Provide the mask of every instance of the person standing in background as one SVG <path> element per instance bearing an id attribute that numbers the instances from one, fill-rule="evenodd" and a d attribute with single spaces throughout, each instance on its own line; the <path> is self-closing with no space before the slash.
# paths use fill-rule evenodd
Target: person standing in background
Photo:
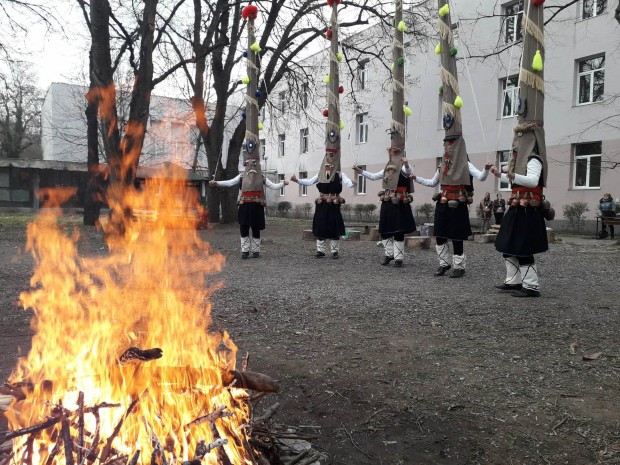
<path id="1" fill-rule="evenodd" d="M 481 229 L 483 233 L 487 232 L 490 226 L 490 221 L 492 214 L 493 202 L 490 198 L 490 193 L 487 192 L 484 197 L 480 202 L 479 207 L 480 212 L 479 212 L 482 222 Z"/>
<path id="2" fill-rule="evenodd" d="M 495 224 L 500 225 L 502 221 L 504 214 L 506 205 L 505 201 L 500 193 L 498 193 L 495 200 L 493 202 L 493 211 L 495 219 Z"/>
<path id="3" fill-rule="evenodd" d="M 606 193 L 599 201 L 600 216 L 604 218 L 612 217 L 612 218 L 616 216 L 616 207 L 613 198 L 610 193 Z M 609 226 L 610 234 L 611 239 L 614 239 L 614 225 L 607 225 L 603 223 L 602 225 L 602 229 L 599 235 L 599 239 L 605 239 L 608 235 L 607 230 L 607 226 Z"/>

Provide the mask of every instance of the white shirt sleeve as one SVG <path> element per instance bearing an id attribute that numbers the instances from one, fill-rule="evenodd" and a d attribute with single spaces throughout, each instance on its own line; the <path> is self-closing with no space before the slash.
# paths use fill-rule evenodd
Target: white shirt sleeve
<path id="1" fill-rule="evenodd" d="M 301 179 L 298 178 L 298 182 L 300 185 L 309 186 L 316 184 L 318 181 L 318 174 L 311 178 L 307 178 Z"/>
<path id="2" fill-rule="evenodd" d="M 354 187 L 353 183 L 349 177 L 343 172 L 340 172 L 342 179 L 343 184 L 347 187 L 352 188 Z"/>
<path id="3" fill-rule="evenodd" d="M 277 183 L 277 184 L 272 182 L 270 179 L 266 178 L 265 179 L 265 185 L 269 188 L 275 190 L 282 189 L 280 188 L 284 187 L 284 182 Z"/>
<path id="4" fill-rule="evenodd" d="M 382 179 L 384 172 L 384 170 L 375 173 L 371 173 L 367 171 L 363 170 L 361 174 L 366 178 L 372 180 L 377 180 Z"/>
<path id="5" fill-rule="evenodd" d="M 415 182 L 428 187 L 434 187 L 438 185 L 439 181 L 439 168 L 435 173 L 434 177 L 431 179 L 427 179 L 416 176 L 415 181 L 414 179 Z"/>
<path id="6" fill-rule="evenodd" d="M 231 187 L 237 185 L 241 182 L 242 177 L 239 173 L 236 177 L 229 180 L 219 181 L 217 181 L 217 187 Z"/>
<path id="7" fill-rule="evenodd" d="M 538 186 L 539 181 L 542 170 L 542 165 L 540 161 L 536 158 L 531 158 L 527 165 L 527 175 L 523 175 L 515 174 L 514 183 L 524 187 L 534 188 L 534 187 Z"/>
<path id="8" fill-rule="evenodd" d="M 470 162 L 468 162 L 469 172 L 471 176 L 480 181 L 484 181 L 487 179 L 489 172 L 490 171 L 486 169 L 482 171 L 480 171 Z"/>
<path id="9" fill-rule="evenodd" d="M 408 176 L 412 174 L 412 170 L 411 165 L 403 165 L 401 169 L 402 173 L 406 176 Z"/>

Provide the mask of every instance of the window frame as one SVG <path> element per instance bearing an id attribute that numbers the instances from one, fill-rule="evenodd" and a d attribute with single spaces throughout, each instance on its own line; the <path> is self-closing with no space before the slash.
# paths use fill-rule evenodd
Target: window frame
<path id="1" fill-rule="evenodd" d="M 606 13 L 608 5 L 608 0 L 592 0 L 592 14 L 589 16 L 585 16 L 585 9 L 587 0 L 582 0 L 581 5 L 581 20 L 585 20 L 597 17 Z M 597 11 L 599 3 L 601 3 L 604 2 L 603 9 L 599 12 Z"/>
<path id="2" fill-rule="evenodd" d="M 523 0 L 513 1 L 502 6 L 503 16 L 503 21 L 501 29 L 503 37 L 504 44 L 509 44 L 516 43 L 522 40 L 523 36 L 522 29 L 522 20 L 524 12 L 524 4 Z M 514 21 L 514 24 L 512 28 L 512 37 L 508 38 L 508 23 Z M 517 6 L 517 12 L 510 12 L 508 11 Z"/>
<path id="3" fill-rule="evenodd" d="M 366 195 L 366 179 L 361 173 L 357 175 L 357 184 L 355 192 L 356 195 Z M 367 167 L 365 166 L 367 165 L 358 165 L 360 169 L 364 170 L 365 171 Z"/>
<path id="4" fill-rule="evenodd" d="M 308 186 L 300 184 L 299 185 L 299 195 L 305 198 L 308 194 Z M 301 179 L 307 179 L 308 173 L 307 171 L 300 171 L 299 174 L 298 178 Z"/>
<path id="5" fill-rule="evenodd" d="M 518 112 L 519 86 L 519 75 L 513 75 L 511 76 L 507 76 L 501 80 L 500 109 L 500 119 L 504 119 L 513 118 L 518 116 Z M 506 97 L 508 93 L 512 94 L 511 99 L 511 111 L 509 115 L 505 115 L 504 113 Z M 510 80 L 515 79 L 516 84 L 511 87 L 507 87 Z"/>
<path id="6" fill-rule="evenodd" d="M 308 153 L 309 151 L 309 128 L 308 127 L 300 129 L 300 153 Z"/>
<path id="7" fill-rule="evenodd" d="M 283 134 L 278 134 L 278 157 L 280 158 L 284 158 L 285 154 L 285 153 L 286 133 L 281 133 Z"/>
<path id="8" fill-rule="evenodd" d="M 309 86 L 307 83 L 303 83 L 301 87 L 301 109 L 303 110 L 308 109 L 309 105 L 309 99 L 310 93 Z"/>
<path id="9" fill-rule="evenodd" d="M 605 73 L 605 53 L 600 54 L 589 57 L 576 60 L 576 106 L 590 105 L 604 101 Z M 589 100 L 584 102 L 580 102 L 581 94 L 580 90 L 581 88 L 581 78 L 588 75 L 590 76 Z M 596 72 L 602 72 L 603 76 L 602 83 L 603 90 L 600 96 L 599 100 L 593 101 L 594 95 L 594 87 L 595 81 L 594 77 Z M 581 64 L 591 60 L 599 59 L 602 58 L 602 65 L 598 68 L 585 71 L 580 71 Z"/>
<path id="10" fill-rule="evenodd" d="M 279 97 L 278 107 L 281 113 L 285 113 L 286 111 L 286 91 L 282 91 L 278 93 Z"/>
<path id="11" fill-rule="evenodd" d="M 356 116 L 356 143 L 359 145 L 368 143 L 369 135 L 369 130 L 368 111 L 363 113 L 358 113 Z"/>
<path id="12" fill-rule="evenodd" d="M 497 166 L 501 174 L 503 172 L 502 169 L 503 167 L 508 165 L 512 154 L 512 150 L 502 150 L 497 152 Z M 510 183 L 506 183 L 502 181 L 500 176 L 497 180 L 497 192 L 511 192 L 511 188 Z M 506 157 L 506 160 L 503 160 L 503 157 Z M 505 183 L 505 187 L 501 186 Z"/>
<path id="13" fill-rule="evenodd" d="M 264 138 L 260 138 L 259 141 L 260 148 L 260 152 L 259 154 L 262 160 L 265 160 L 266 156 L 266 139 Z"/>
<path id="14" fill-rule="evenodd" d="M 278 173 L 278 183 L 280 183 L 284 181 L 286 175 L 284 174 Z M 285 195 L 285 185 L 283 185 L 280 189 L 279 191 L 279 195 L 280 197 L 284 197 Z"/>
<path id="15" fill-rule="evenodd" d="M 572 173 L 572 190 L 601 190 L 602 156 L 602 143 L 598 140 L 593 142 L 578 144 L 574 144 L 573 148 Z M 590 186 L 590 180 L 592 165 L 592 158 L 599 158 L 598 168 L 599 172 L 598 181 L 598 186 Z M 586 166 L 585 181 L 584 185 L 577 185 L 577 174 L 578 162 L 581 160 L 586 160 Z M 599 153 L 593 153 L 579 154 L 578 156 L 579 147 L 584 147 L 595 144 L 600 144 Z"/>
<path id="16" fill-rule="evenodd" d="M 368 88 L 369 70 L 368 65 L 370 60 L 363 60 L 358 63 L 357 73 L 357 82 L 358 90 L 364 90 Z"/>

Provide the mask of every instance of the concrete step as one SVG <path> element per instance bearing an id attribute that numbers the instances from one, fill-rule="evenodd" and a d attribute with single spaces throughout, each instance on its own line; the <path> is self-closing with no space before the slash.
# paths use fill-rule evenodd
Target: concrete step
<path id="1" fill-rule="evenodd" d="M 405 239 L 405 247 L 415 249 L 429 249 L 431 245 L 431 237 L 427 236 L 406 236 Z"/>
<path id="2" fill-rule="evenodd" d="M 474 236 L 474 241 L 480 243 L 494 243 L 497 235 L 495 234 L 490 234 L 486 233 L 488 234 L 478 234 Z"/>

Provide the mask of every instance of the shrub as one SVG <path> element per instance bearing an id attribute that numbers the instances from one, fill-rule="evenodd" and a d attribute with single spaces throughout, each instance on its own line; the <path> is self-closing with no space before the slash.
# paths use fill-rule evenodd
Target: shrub
<path id="1" fill-rule="evenodd" d="M 278 202 L 277 207 L 278 214 L 283 217 L 287 217 L 290 210 L 291 210 L 292 206 L 291 202 L 287 201 L 280 201 L 282 202 Z"/>
<path id="2" fill-rule="evenodd" d="M 363 204 L 355 204 L 355 207 L 354 205 L 353 210 L 355 214 L 360 221 L 363 221 L 365 212 L 365 205 Z"/>
<path id="3" fill-rule="evenodd" d="M 276 215 L 276 205 L 270 204 L 265 206 L 266 214 L 268 216 L 272 217 Z"/>
<path id="4" fill-rule="evenodd" d="M 307 220 L 309 218 L 311 213 L 312 213 L 313 206 L 312 203 L 307 202 L 309 203 L 304 203 L 302 206 L 302 211 L 304 215 L 304 216 Z"/>
<path id="5" fill-rule="evenodd" d="M 368 221 L 372 221 L 372 218 L 375 211 L 377 207 L 377 205 L 373 203 L 374 204 L 365 204 L 364 207 L 364 213 Z"/>
<path id="6" fill-rule="evenodd" d="M 414 208 L 418 217 L 422 217 L 425 223 L 430 223 L 433 219 L 434 210 L 435 208 L 433 204 L 429 203 L 425 203 Z"/>
<path id="7" fill-rule="evenodd" d="M 352 209 L 353 209 L 351 204 L 346 203 L 341 205 L 341 211 L 346 218 L 346 219 L 350 220 L 351 219 L 351 215 Z"/>
<path id="8" fill-rule="evenodd" d="M 295 205 L 293 208 L 293 217 L 298 219 L 303 217 L 303 208 L 301 204 L 295 204 Z"/>
<path id="9" fill-rule="evenodd" d="M 564 216 L 568 221 L 571 228 L 578 232 L 584 224 L 585 217 L 585 213 L 589 211 L 587 203 L 583 202 L 575 202 L 571 204 L 567 204 L 563 206 L 563 212 Z"/>

